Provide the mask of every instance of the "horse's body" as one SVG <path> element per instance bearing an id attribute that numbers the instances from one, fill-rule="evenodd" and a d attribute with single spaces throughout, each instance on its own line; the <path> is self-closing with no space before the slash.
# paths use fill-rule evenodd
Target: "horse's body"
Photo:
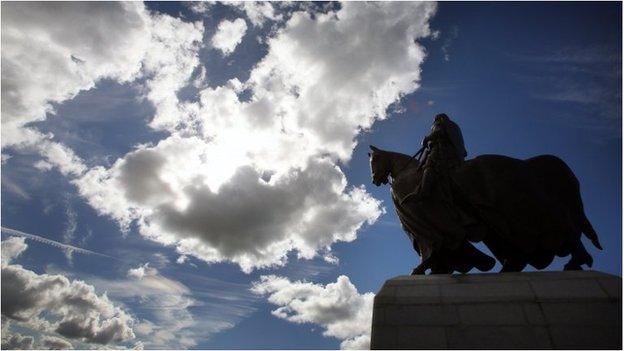
<path id="1" fill-rule="evenodd" d="M 401 201 L 419 185 L 422 172 L 418 161 L 406 155 L 373 148 L 371 163 L 374 184 L 387 183 L 388 176 L 392 178 L 392 197 L 403 227 L 412 240 L 414 248 L 421 256 L 421 264 L 413 273 L 422 273 L 430 267 L 433 273 L 443 273 L 455 270 L 462 272 L 476 267 L 481 270 L 489 270 L 494 265 L 487 263 L 487 256 L 476 249 L 469 242 L 483 242 L 503 265 L 503 271 L 521 271 L 528 263 L 540 270 L 551 263 L 555 255 L 562 256 L 573 255 L 565 269 L 580 269 L 582 264 L 592 265 L 592 259 L 579 239 L 583 232 L 600 248 L 597 236 L 584 213 L 577 179 L 564 162 L 553 156 L 539 156 L 524 161 L 497 155 L 484 155 L 467 161 L 451 174 L 453 203 L 449 204 L 440 197 L 435 196 L 419 202 Z"/>

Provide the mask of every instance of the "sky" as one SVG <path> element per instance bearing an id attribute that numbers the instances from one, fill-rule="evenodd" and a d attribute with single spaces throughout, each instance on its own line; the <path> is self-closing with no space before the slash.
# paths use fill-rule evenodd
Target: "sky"
<path id="1" fill-rule="evenodd" d="M 396 218 L 388 186 L 375 187 L 371 182 L 368 145 L 413 155 L 437 113 L 445 112 L 461 127 L 469 155 L 498 154 L 524 159 L 542 154 L 556 154 L 568 164 L 580 181 L 585 210 L 605 249 L 601 252 L 583 240 L 594 261 L 593 269 L 622 276 L 622 32 L 621 3 L 463 3 L 459 2 L 317 3 L 113 3 L 25 3 L 2 2 L 2 193 L 2 348 L 365 349 L 369 346 L 373 296 L 387 279 L 409 273 L 420 261 Z M 561 270 L 567 259 L 558 257 L 547 270 Z"/>

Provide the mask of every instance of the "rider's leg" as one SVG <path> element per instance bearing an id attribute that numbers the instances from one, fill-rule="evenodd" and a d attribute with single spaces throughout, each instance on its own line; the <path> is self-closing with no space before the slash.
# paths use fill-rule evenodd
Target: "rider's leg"
<path id="1" fill-rule="evenodd" d="M 430 196 L 435 185 L 435 181 L 436 175 L 434 169 L 430 166 L 426 166 L 423 171 L 423 175 L 420 183 L 415 190 L 406 196 L 401 202 L 402 205 L 408 201 L 412 201 L 417 202 L 422 200 Z"/>

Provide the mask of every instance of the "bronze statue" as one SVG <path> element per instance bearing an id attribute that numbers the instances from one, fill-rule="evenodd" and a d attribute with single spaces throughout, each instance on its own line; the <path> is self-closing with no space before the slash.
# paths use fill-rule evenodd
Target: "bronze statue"
<path id="1" fill-rule="evenodd" d="M 414 248 L 421 257 L 421 263 L 411 274 L 424 274 L 428 269 L 433 274 L 457 271 L 465 273 L 474 268 L 483 271 L 492 270 L 495 260 L 476 248 L 470 243 L 483 242 L 503 266 L 502 271 L 522 271 L 528 263 L 537 269 L 546 268 L 556 256 L 562 257 L 571 255 L 571 260 L 564 266 L 565 270 L 580 270 L 584 264 L 591 267 L 593 260 L 581 242 L 581 233 L 585 234 L 597 248 L 602 249 L 596 233 L 584 212 L 577 179 L 567 165 L 555 156 L 543 155 L 524 160 L 497 155 L 484 155 L 464 161 L 466 154 L 458 127 L 447 127 L 455 124 L 445 115 L 438 115 L 431 132 L 423 144 L 430 149 L 423 161 L 403 154 L 381 150 L 371 145 L 370 159 L 373 183 L 378 186 L 392 178 L 391 188 L 393 201 L 402 226 L 412 241 Z M 425 177 L 435 177 L 431 181 Z"/>
<path id="2" fill-rule="evenodd" d="M 452 202 L 449 186 L 449 177 L 451 170 L 459 167 L 467 155 L 462 134 L 459 126 L 455 123 L 445 114 L 439 114 L 435 116 L 434 122 L 431 128 L 431 133 L 422 140 L 422 146 L 427 148 L 428 152 L 424 159 L 422 178 L 416 189 L 405 197 L 402 202 L 409 200 L 414 201 L 419 201 L 430 196 L 433 190 L 436 180 L 441 182 L 441 188 L 443 191 L 440 195 L 444 196 L 447 201 Z"/>

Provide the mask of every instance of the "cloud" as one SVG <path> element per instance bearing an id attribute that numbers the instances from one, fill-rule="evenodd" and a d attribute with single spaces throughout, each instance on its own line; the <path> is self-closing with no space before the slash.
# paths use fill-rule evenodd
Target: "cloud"
<path id="1" fill-rule="evenodd" d="M 301 257 L 312 258 L 320 250 L 328 250 L 334 242 L 355 240 L 357 231 L 367 220 L 370 224 L 380 215 L 379 202 L 373 199 L 360 187 L 347 189 L 346 180 L 340 169 L 328 161 L 313 161 L 305 171 L 294 170 L 272 182 L 265 182 L 253 167 L 243 166 L 236 170 L 234 176 L 216 192 L 209 187 L 200 183 L 194 185 L 193 180 L 201 176 L 202 168 L 201 153 L 189 155 L 184 140 L 167 140 L 151 149 L 139 150 L 115 165 L 109 172 L 114 176 L 101 182 L 101 194 L 88 194 L 93 206 L 118 218 L 120 222 L 129 223 L 128 213 L 141 213 L 140 228 L 142 234 L 165 245 L 176 244 L 179 254 L 192 255 L 208 262 L 230 261 L 239 264 L 246 273 L 255 268 L 283 264 L 289 251 L 296 250 Z M 133 160 L 139 160 L 144 177 L 128 176 L 136 170 L 126 165 Z M 157 162 L 142 163 L 144 159 L 151 159 L 154 153 L 164 158 Z M 185 164 L 191 173 L 184 174 L 176 164 Z M 168 179 L 169 191 L 164 191 L 163 179 Z M 81 188 L 96 188 L 87 183 L 78 183 Z M 134 179 L 142 181 L 142 186 L 134 186 Z M 124 199 L 123 207 L 118 206 L 118 199 Z M 204 144 L 198 141 L 195 146 L 205 148 Z M 181 146 L 187 153 L 179 152 Z M 126 207 L 127 211 L 115 212 Z M 112 195 L 110 189 L 118 189 Z"/>
<path id="2" fill-rule="evenodd" d="M 254 311 L 252 305 L 257 298 L 249 292 L 247 284 L 237 284 L 197 275 L 181 274 L 184 279 L 192 283 L 192 290 L 179 281 L 165 276 L 147 263 L 128 271 L 127 278 L 114 280 L 95 277 L 85 277 L 87 281 L 107 293 L 111 297 L 132 306 L 134 311 L 142 317 L 133 324 L 133 330 L 146 348 L 160 348 L 185 349 L 195 347 L 201 340 L 205 340 L 217 333 L 233 327 L 236 323 Z"/>
<path id="3" fill-rule="evenodd" d="M 19 333 L 6 334 L 8 333 L 3 332 L 3 334 L 0 348 L 4 350 L 10 350 L 14 349 L 25 350 L 29 350 L 34 348 L 34 338 L 31 336 L 24 336 Z"/>
<path id="4" fill-rule="evenodd" d="M 346 276 L 339 276 L 336 282 L 325 285 L 299 281 L 292 282 L 286 278 L 271 275 L 261 277 L 260 281 L 253 284 L 252 291 L 257 294 L 266 295 L 269 302 L 280 307 L 272 311 L 273 316 L 298 324 L 307 323 L 316 324 L 324 328 L 323 335 L 333 337 L 341 340 L 341 349 L 370 349 L 370 331 L 371 325 L 374 293 L 359 294 L 355 287 Z"/>
<path id="5" fill-rule="evenodd" d="M 58 337 L 50 336 L 44 336 L 42 339 L 41 344 L 43 348 L 47 349 L 56 350 L 60 350 L 73 349 L 73 345 L 68 341 L 64 339 Z"/>
<path id="6" fill-rule="evenodd" d="M 201 24 L 187 23 L 169 16 L 149 14 L 142 3 L 11 3 L 3 6 L 2 37 L 2 148 L 9 147 L 30 149 L 42 155 L 50 165 L 57 166 L 64 175 L 79 176 L 88 168 L 83 161 L 69 148 L 53 140 L 54 135 L 44 135 L 28 123 L 44 120 L 47 115 L 54 114 L 54 105 L 71 99 L 81 92 L 93 88 L 97 82 L 103 79 L 109 79 L 122 83 L 130 82 L 140 77 L 148 77 L 152 101 L 159 104 L 175 103 L 175 85 L 169 84 L 166 90 L 155 88 L 165 86 L 173 80 L 185 82 L 177 76 L 187 74 L 189 63 L 194 66 L 197 62 L 196 52 L 192 52 L 201 42 L 202 31 Z"/>
<path id="7" fill-rule="evenodd" d="M 115 342 L 123 342 L 132 339 L 136 336 L 131 327 L 134 319 L 123 310 L 112 303 L 106 295 L 97 295 L 93 286 L 77 280 L 71 281 L 62 275 L 37 274 L 18 265 L 14 265 L 8 262 L 2 266 L 2 299 L 1 304 L 2 316 L 25 324 L 32 328 L 47 332 L 55 332 L 67 338 L 80 340 L 86 342 L 106 345 Z M 26 249 L 23 238 L 12 238 L 2 242 L 2 254 L 8 253 L 10 257 L 14 257 Z"/>
<path id="8" fill-rule="evenodd" d="M 5 227 L 0 227 L 2 232 L 3 232 L 20 237 L 14 239 L 19 239 L 26 238 L 32 240 L 64 250 L 66 252 L 77 253 L 89 255 L 95 255 L 108 258 L 115 259 L 114 257 L 75 246 L 65 244 L 52 240 L 36 235 Z M 5 241 L 8 242 L 10 239 Z"/>
<path id="9" fill-rule="evenodd" d="M 150 38 L 148 16 L 141 3 L 13 3 L 3 5 L 2 40 L 2 148 L 9 147 L 27 148 L 39 153 L 51 164 L 56 165 L 63 174 L 76 176 L 82 174 L 86 168 L 81 159 L 69 148 L 52 140 L 53 135 L 44 135 L 27 124 L 45 119 L 47 114 L 54 114 L 54 105 L 72 98 L 81 91 L 91 89 L 99 79 L 107 78 L 125 82 L 133 80 L 140 71 L 140 64 Z M 80 57 L 80 63 L 76 62 L 75 57 Z"/>
<path id="10" fill-rule="evenodd" d="M 233 21 L 225 20 L 219 23 L 217 30 L 211 41 L 213 47 L 221 51 L 224 56 L 230 55 L 235 49 L 237 45 L 241 43 L 247 29 L 247 25 L 244 19 L 239 18 Z"/>
<path id="11" fill-rule="evenodd" d="M 441 49 L 445 61 L 450 61 L 450 48 L 452 44 L 458 36 L 459 32 L 457 26 L 453 26 L 450 30 L 446 37 L 442 46 Z"/>
<path id="12" fill-rule="evenodd" d="M 25 238 L 15 237 L 11 237 L 1 242 L 1 257 L 2 267 L 9 264 L 13 260 L 26 250 L 28 246 L 25 242 Z"/>
<path id="13" fill-rule="evenodd" d="M 268 21 L 279 21 L 283 19 L 283 16 L 275 11 L 275 6 L 284 6 L 284 3 L 260 1 L 244 1 L 242 2 L 226 2 L 226 4 L 235 6 L 243 11 L 254 26 L 259 27 L 263 26 Z"/>
<path id="14" fill-rule="evenodd" d="M 268 54 L 252 69 L 248 81 L 230 80 L 226 85 L 201 89 L 198 101 L 178 101 L 174 93 L 164 100 L 152 90 L 146 94 L 158 109 L 150 125 L 171 135 L 155 145 L 142 145 L 118 160 L 110 167 L 94 167 L 74 182 L 82 194 L 98 212 L 113 217 L 125 231 L 136 221 L 142 235 L 162 244 L 175 246 L 179 253 L 209 262 L 233 261 L 246 272 L 256 268 L 284 265 L 288 252 L 294 251 L 301 259 L 322 255 L 331 260 L 331 245 L 336 242 L 355 240 L 362 225 L 374 222 L 383 211 L 381 203 L 370 196 L 363 187 L 349 186 L 338 163 L 350 160 L 357 135 L 370 127 L 376 120 L 386 118 L 388 106 L 417 89 L 425 50 L 416 40 L 431 35 L 428 23 L 436 9 L 435 3 L 345 3 L 337 11 L 312 15 L 305 11 L 293 11 L 291 18 L 267 40 Z M 148 84 L 148 88 L 170 92 L 189 83 L 193 65 L 190 61 L 187 73 L 171 78 L 171 84 Z M 249 91 L 252 98 L 242 102 L 237 95 Z"/>
<path id="15" fill-rule="evenodd" d="M 145 264 L 138 267 L 137 268 L 129 269 L 127 273 L 127 276 L 132 278 L 141 279 L 147 275 L 148 277 L 150 276 L 154 276 L 159 273 L 156 269 L 149 267 L 149 263 L 145 263 Z"/>
<path id="16" fill-rule="evenodd" d="M 79 3 L 11 3 L 3 6 L 2 37 L 2 98 L 3 146 L 27 141 L 19 130 L 26 123 L 44 119 L 46 114 L 53 111 L 52 103 L 58 103 L 71 98 L 82 90 L 93 88 L 96 80 L 104 77 L 126 81 L 133 79 L 139 71 L 141 59 L 149 38 L 147 15 L 140 3 L 103 3 L 99 4 Z M 80 57 L 83 62 L 79 65 L 72 59 L 72 55 Z M 89 20 L 98 17 L 97 21 Z"/>
<path id="17" fill-rule="evenodd" d="M 575 125 L 585 128 L 600 129 L 611 132 L 616 131 L 618 136 L 621 134 L 619 124 L 622 110 L 621 97 L 621 50 L 617 48 L 599 45 L 594 45 L 585 47 L 567 47 L 544 54 L 513 54 L 509 57 L 522 67 L 522 73 L 516 74 L 516 79 L 525 85 L 529 93 L 533 98 L 574 108 L 577 115 L 586 116 L 582 122 L 575 121 Z"/>
<path id="18" fill-rule="evenodd" d="M 77 228 L 78 223 L 77 222 L 77 214 L 70 203 L 70 199 L 66 197 L 66 206 L 65 211 L 66 219 L 64 229 L 62 234 L 64 242 L 69 244 L 73 241 Z"/>

